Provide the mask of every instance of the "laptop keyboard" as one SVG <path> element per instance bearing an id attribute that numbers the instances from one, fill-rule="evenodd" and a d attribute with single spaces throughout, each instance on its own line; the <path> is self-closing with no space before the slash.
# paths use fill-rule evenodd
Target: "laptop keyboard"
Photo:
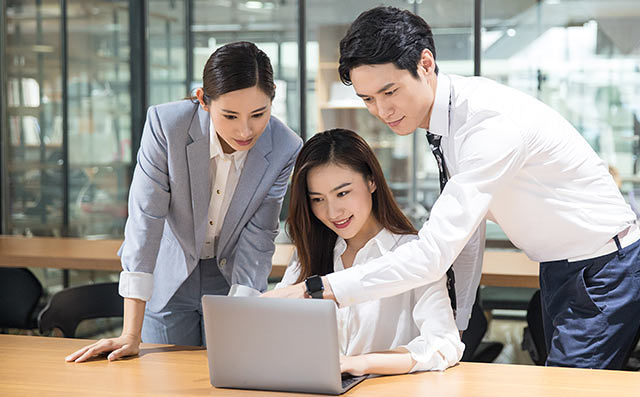
<path id="1" fill-rule="evenodd" d="M 362 376 L 354 376 L 347 373 L 342 373 L 342 389 L 345 390 L 353 384 L 359 381 L 364 377 Z"/>

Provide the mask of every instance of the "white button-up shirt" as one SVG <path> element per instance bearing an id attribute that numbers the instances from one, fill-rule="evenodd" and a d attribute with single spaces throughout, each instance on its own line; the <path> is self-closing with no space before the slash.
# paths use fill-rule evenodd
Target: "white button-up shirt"
<path id="1" fill-rule="evenodd" d="M 466 329 L 481 271 L 485 218 L 497 222 L 515 246 L 521 249 L 533 260 L 541 262 L 595 256 L 611 243 L 612 237 L 632 226 L 636 217 L 626 203 L 603 162 L 572 125 L 554 110 L 526 94 L 484 78 L 447 75 L 439 73 L 429 131 L 442 137 L 441 146 L 450 178 L 432 209 L 430 218 L 419 232 L 419 238 L 367 264 L 329 275 L 328 280 L 340 305 L 345 306 L 398 294 L 412 288 L 439 280 L 467 244 L 471 243 L 454 264 L 458 297 L 458 328 Z"/>
<path id="2" fill-rule="evenodd" d="M 212 192 L 208 211 L 207 228 L 207 235 L 204 242 L 200 257 L 202 259 L 208 259 L 214 257 L 218 238 L 228 209 L 239 180 L 243 166 L 247 156 L 248 151 L 236 151 L 230 154 L 224 154 L 218 135 L 215 130 L 213 123 L 211 121 L 210 126 L 210 173 Z"/>
<path id="3" fill-rule="evenodd" d="M 410 371 L 443 370 L 455 364 L 461 359 L 464 349 L 454 320 L 446 287 L 446 277 L 441 277 L 437 281 L 398 295 L 337 309 L 338 331 L 341 353 L 348 356 L 389 350 L 399 347 L 405 347 L 417 363 Z M 370 240 L 356 254 L 352 267 L 358 269 L 368 266 L 367 262 L 378 257 L 400 245 L 417 238 L 413 235 L 396 235 L 383 228 L 375 237 Z M 294 284 L 299 274 L 299 265 L 295 256 L 276 288 Z M 347 247 L 345 240 L 339 237 L 336 242 L 334 250 L 334 272 L 341 272 L 344 268 L 341 257 Z"/>

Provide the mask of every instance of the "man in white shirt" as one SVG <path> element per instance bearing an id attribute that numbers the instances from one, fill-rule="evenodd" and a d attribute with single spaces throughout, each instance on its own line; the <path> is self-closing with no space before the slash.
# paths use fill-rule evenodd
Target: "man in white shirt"
<path id="1" fill-rule="evenodd" d="M 547 365 L 598 368 L 620 368 L 640 325 L 640 232 L 635 223 L 635 216 L 624 200 L 602 161 L 575 129 L 555 111 L 533 98 L 484 78 L 455 76 L 438 73 L 431 30 L 423 19 L 407 11 L 389 7 L 378 7 L 360 14 L 340 43 L 340 76 L 345 84 L 352 84 L 370 112 L 384 122 L 398 135 L 409 135 L 419 128 L 426 128 L 430 145 L 440 163 L 442 191 L 417 239 L 364 265 L 324 276 L 324 296 L 346 306 L 394 295 L 439 279 L 453 263 L 456 281 L 457 322 L 459 329 L 466 329 L 481 273 L 485 220 L 489 219 L 499 224 L 512 242 L 532 259 L 541 262 L 540 277 L 544 323 L 548 354 Z M 277 291 L 277 296 L 304 297 L 304 283 Z"/>

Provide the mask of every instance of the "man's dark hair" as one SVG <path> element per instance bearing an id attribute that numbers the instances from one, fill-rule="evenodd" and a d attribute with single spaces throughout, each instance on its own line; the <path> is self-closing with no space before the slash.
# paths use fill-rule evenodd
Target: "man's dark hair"
<path id="1" fill-rule="evenodd" d="M 435 58 L 436 54 L 433 36 L 430 27 L 424 19 L 406 10 L 402 10 L 394 7 L 382 6 L 371 9 L 360 14 L 352 24 L 344 37 L 340 42 L 340 55 L 338 72 L 343 83 L 351 86 L 350 72 L 353 68 L 363 65 L 372 65 L 388 63 L 392 63 L 400 69 L 408 70 L 414 77 L 418 78 L 417 67 L 423 50 L 428 48 Z M 435 70 L 436 75 L 438 71 L 437 64 Z"/>

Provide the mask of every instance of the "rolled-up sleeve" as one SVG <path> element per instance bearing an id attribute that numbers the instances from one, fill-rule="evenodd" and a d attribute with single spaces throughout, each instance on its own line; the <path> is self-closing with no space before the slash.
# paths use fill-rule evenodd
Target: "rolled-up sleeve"
<path id="1" fill-rule="evenodd" d="M 444 277 L 436 282 L 417 289 L 413 291 L 416 301 L 412 313 L 414 322 L 421 333 L 404 346 L 410 353 L 416 364 L 410 372 L 433 370 L 443 370 L 456 364 L 461 358 L 464 351 L 464 344 L 460 341 L 460 336 L 454 321 Z"/>
<path id="2" fill-rule="evenodd" d="M 122 271 L 120 274 L 119 289 L 119 293 L 122 297 L 139 299 L 147 302 L 151 297 L 153 289 L 153 277 L 150 273 L 126 271 Z"/>
<path id="3" fill-rule="evenodd" d="M 163 232 L 165 220 L 168 212 L 170 197 L 170 190 L 167 160 L 167 142 L 155 107 L 150 107 L 148 111 L 129 194 L 128 207 L 129 214 L 125 227 L 125 237 L 124 242 L 119 252 L 123 269 L 120 275 L 119 292 L 122 297 L 141 299 L 146 301 L 151 298 L 153 287 L 153 273 Z"/>

